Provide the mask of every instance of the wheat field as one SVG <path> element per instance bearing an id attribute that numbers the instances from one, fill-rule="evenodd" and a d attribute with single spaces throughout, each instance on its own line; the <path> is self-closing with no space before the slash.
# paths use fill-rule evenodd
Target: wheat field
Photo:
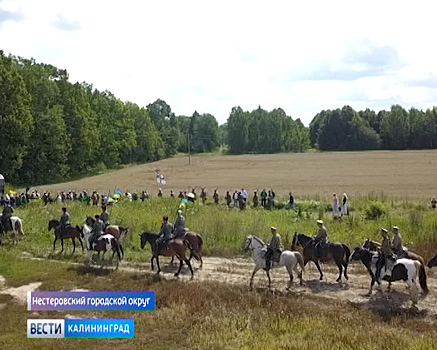
<path id="1" fill-rule="evenodd" d="M 53 192 L 73 190 L 80 191 L 85 189 L 89 191 L 96 190 L 102 193 L 111 192 L 116 188 L 125 191 L 139 191 L 147 189 L 153 197 L 157 194 L 158 185 L 155 180 L 155 170 L 159 170 L 166 176 L 167 184 L 163 187 L 164 195 L 168 195 L 171 188 L 175 191 L 205 187 L 210 196 L 214 188 L 218 188 L 220 194 L 224 195 L 225 191 L 245 188 L 251 191 L 273 188 L 280 196 L 286 196 L 290 190 L 296 197 L 329 197 L 335 192 L 341 194 L 345 192 L 350 196 L 365 196 L 371 193 L 390 197 L 408 199 L 428 199 L 437 194 L 436 176 L 437 168 L 437 150 L 426 151 L 382 151 L 360 152 L 330 152 L 322 153 L 251 155 L 200 155 L 191 157 L 191 165 L 188 164 L 188 157 L 178 157 L 140 165 L 132 166 L 119 170 L 60 184 L 35 187 L 40 191 L 49 190 Z"/>

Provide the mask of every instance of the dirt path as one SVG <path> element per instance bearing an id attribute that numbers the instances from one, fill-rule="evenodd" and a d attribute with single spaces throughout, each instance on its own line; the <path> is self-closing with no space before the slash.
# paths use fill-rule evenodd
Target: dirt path
<path id="1" fill-rule="evenodd" d="M 337 283 L 338 271 L 337 266 L 327 265 L 322 265 L 324 279 L 320 282 L 318 271 L 313 263 L 308 263 L 304 276 L 305 286 L 300 286 L 296 275 L 291 288 L 287 291 L 288 275 L 284 267 L 271 270 L 272 286 L 272 292 L 287 293 L 294 295 L 311 295 L 329 299 L 333 299 L 350 302 L 357 307 L 369 308 L 384 317 L 389 317 L 395 315 L 408 315 L 424 319 L 437 324 L 437 281 L 435 271 L 427 270 L 428 276 L 427 282 L 430 292 L 425 298 L 421 293 L 417 307 L 412 307 L 409 291 L 404 282 L 397 282 L 392 285 L 392 291 L 383 295 L 376 286 L 371 297 L 367 296 L 370 284 L 370 277 L 361 262 L 350 263 L 348 271 L 349 281 L 343 279 L 343 283 Z M 249 259 L 227 259 L 214 257 L 204 258 L 203 269 L 199 270 L 196 262 L 194 280 L 215 281 L 232 284 L 249 285 L 250 277 L 253 270 L 253 262 Z M 264 270 L 259 270 L 256 275 L 254 281 L 254 289 L 261 290 L 268 288 L 268 280 Z M 161 259 L 162 276 L 169 279 L 174 278 L 173 274 L 177 271 L 178 265 L 170 266 L 168 259 Z M 185 265 L 180 279 L 190 281 L 190 274 Z M 150 264 L 143 268 L 150 272 Z M 383 282 L 384 290 L 387 289 L 388 284 Z"/>
<path id="2" fill-rule="evenodd" d="M 427 281 L 430 292 L 425 298 L 421 293 L 417 307 L 412 307 L 409 291 L 404 282 L 397 282 L 392 285 L 392 291 L 383 295 L 376 286 L 371 297 L 366 295 L 369 289 L 370 278 L 361 262 L 350 263 L 348 270 L 349 280 L 341 283 L 335 281 L 338 276 L 338 270 L 336 266 L 326 264 L 322 265 L 324 279 L 320 281 L 318 272 L 313 262 L 307 265 L 304 275 L 305 286 L 300 286 L 296 275 L 290 290 L 286 289 L 289 279 L 285 267 L 276 268 L 271 271 L 272 287 L 270 292 L 288 294 L 292 296 L 301 295 L 310 295 L 320 297 L 327 300 L 332 299 L 349 302 L 359 308 L 368 308 L 386 319 L 396 315 L 404 315 L 426 320 L 437 324 L 437 271 L 427 270 L 428 277 Z M 248 286 L 253 269 L 253 263 L 251 259 L 228 259 L 216 257 L 203 257 L 203 268 L 199 270 L 199 263 L 193 262 L 194 278 L 192 279 L 186 264 L 182 270 L 178 280 L 189 282 L 194 281 L 211 281 Z M 134 273 L 153 273 L 149 263 L 131 263 L 123 261 L 119 266 L 119 271 Z M 170 266 L 170 259 L 160 257 L 161 277 L 165 279 L 174 279 L 174 273 L 178 270 L 179 263 Z M 254 289 L 260 291 L 268 291 L 268 280 L 264 271 L 260 270 L 254 278 Z M 68 265 L 85 266 L 82 264 L 56 260 L 48 260 L 57 263 L 64 263 Z M 22 258 L 48 261 L 40 258 L 31 258 L 24 254 Z M 383 282 L 384 290 L 387 290 L 387 283 Z"/>

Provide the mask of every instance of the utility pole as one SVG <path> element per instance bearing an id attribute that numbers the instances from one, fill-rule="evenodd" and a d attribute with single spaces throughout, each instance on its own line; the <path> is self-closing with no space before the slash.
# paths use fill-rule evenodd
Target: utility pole
<path id="1" fill-rule="evenodd" d="M 190 149 L 190 136 L 188 131 L 187 136 L 187 141 L 188 155 L 189 165 L 191 165 Z"/>

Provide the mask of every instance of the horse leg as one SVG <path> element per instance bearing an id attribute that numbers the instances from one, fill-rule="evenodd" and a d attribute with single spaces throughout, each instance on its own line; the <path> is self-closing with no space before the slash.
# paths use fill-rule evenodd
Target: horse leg
<path id="1" fill-rule="evenodd" d="M 193 278 L 194 274 L 193 271 L 192 266 L 189 259 L 186 259 L 185 261 L 187 264 L 190 270 L 191 274 L 191 278 Z"/>
<path id="2" fill-rule="evenodd" d="M 296 264 L 293 269 L 297 274 L 300 281 L 300 285 L 301 285 L 305 284 L 303 282 L 303 273 L 301 269 L 299 272 L 298 265 L 299 264 Z"/>
<path id="3" fill-rule="evenodd" d="M 287 288 L 288 289 L 292 286 L 292 282 L 294 277 L 293 276 L 293 272 L 292 274 L 293 268 L 291 268 L 291 267 L 287 265 L 286 267 L 289 274 L 290 279 L 289 284 Z"/>
<path id="4" fill-rule="evenodd" d="M 203 265 L 203 261 L 201 256 L 199 252 L 198 254 L 200 259 L 200 269 L 202 269 Z"/>
<path id="5" fill-rule="evenodd" d="M 72 256 L 75 252 L 76 246 L 75 239 L 76 238 L 72 237 L 73 247 L 73 249 Z"/>
<path id="6" fill-rule="evenodd" d="M 342 264 L 344 268 L 344 276 L 346 279 L 347 281 L 348 279 L 347 271 L 348 263 L 349 262 L 344 261 L 343 260 Z"/>
<path id="7" fill-rule="evenodd" d="M 151 264 L 152 272 L 154 270 L 154 266 L 153 261 L 154 261 L 154 257 L 152 256 L 151 260 Z"/>
<path id="8" fill-rule="evenodd" d="M 64 249 L 63 238 L 61 238 L 61 248 L 62 246 L 61 253 L 65 250 Z"/>
<path id="9" fill-rule="evenodd" d="M 250 288 L 254 287 L 253 286 L 253 280 L 256 273 L 259 269 L 256 265 L 255 267 L 252 274 L 250 281 Z"/>
<path id="10" fill-rule="evenodd" d="M 173 265 L 174 261 L 174 256 L 173 255 L 170 263 L 170 265 Z"/>
<path id="11" fill-rule="evenodd" d="M 318 261 L 314 261 L 313 259 L 313 261 L 317 268 L 320 274 L 320 278 L 318 279 L 322 280 L 323 278 L 323 274 Z"/>
<path id="12" fill-rule="evenodd" d="M 84 251 L 84 246 L 82 241 L 80 237 L 78 237 L 78 239 L 81 245 L 82 249 L 83 253 Z"/>
<path id="13" fill-rule="evenodd" d="M 58 238 L 56 236 L 55 239 L 53 243 L 53 253 L 55 250 L 55 245 Z"/>
<path id="14" fill-rule="evenodd" d="M 175 275 L 173 276 L 178 277 L 179 274 L 182 268 L 183 264 L 183 260 L 181 258 L 180 263 L 180 265 L 178 270 L 175 274 Z"/>
<path id="15" fill-rule="evenodd" d="M 161 269 L 160 270 L 159 258 L 160 257 L 156 256 L 156 260 L 158 269 L 157 273 L 160 273 Z"/>
<path id="16" fill-rule="evenodd" d="M 266 270 L 266 273 L 269 281 L 268 288 L 271 288 L 271 283 L 270 270 Z"/>
<path id="17" fill-rule="evenodd" d="M 337 263 L 337 264 L 339 271 L 339 276 L 336 281 L 337 282 L 341 282 L 342 273 L 343 267 L 341 263 Z"/>

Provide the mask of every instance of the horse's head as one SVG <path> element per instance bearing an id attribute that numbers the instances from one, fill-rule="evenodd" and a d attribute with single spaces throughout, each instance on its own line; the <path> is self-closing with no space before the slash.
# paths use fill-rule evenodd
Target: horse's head
<path id="1" fill-rule="evenodd" d="M 140 238 L 141 249 L 144 249 L 145 244 L 148 242 L 153 243 L 153 242 L 158 236 L 158 235 L 152 232 L 146 230 L 143 233 L 139 234 Z"/>
<path id="2" fill-rule="evenodd" d="M 437 266 L 437 255 L 436 255 L 429 261 L 428 266 L 430 268 L 431 268 L 435 266 Z"/>
<path id="3" fill-rule="evenodd" d="M 246 252 L 250 247 L 251 247 L 252 243 L 253 236 L 250 235 L 248 236 L 247 237 L 243 247 Z"/>
<path id="4" fill-rule="evenodd" d="M 59 221 L 55 219 L 51 219 L 48 224 L 48 231 L 50 231 L 50 230 L 55 228 L 59 225 Z"/>
<path id="5" fill-rule="evenodd" d="M 92 217 L 88 216 L 85 221 L 85 222 L 87 225 L 92 227 L 94 225 L 95 221 Z"/>
<path id="6" fill-rule="evenodd" d="M 366 248 L 360 247 L 355 247 L 351 255 L 350 256 L 349 261 L 360 260 L 361 260 L 366 250 Z"/>
<path id="7" fill-rule="evenodd" d="M 125 226 L 118 226 L 120 231 L 120 234 L 125 233 L 123 234 L 127 235 L 129 231 L 129 228 Z"/>

